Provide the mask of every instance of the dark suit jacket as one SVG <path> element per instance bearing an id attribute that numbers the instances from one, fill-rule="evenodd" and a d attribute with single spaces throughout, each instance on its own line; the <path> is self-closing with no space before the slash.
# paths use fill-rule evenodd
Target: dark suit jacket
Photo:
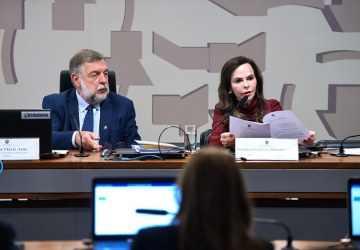
<path id="1" fill-rule="evenodd" d="M 132 245 L 132 250 L 179 250 L 178 238 L 179 230 L 178 226 L 163 226 L 161 227 L 153 227 L 140 230 L 136 237 L 135 237 L 134 241 Z M 272 244 L 266 241 L 259 239 L 259 243 L 261 244 L 263 250 L 272 250 L 274 249 Z"/>
<path id="2" fill-rule="evenodd" d="M 3 250 L 15 250 L 15 246 L 14 241 L 15 243 L 15 231 L 13 227 L 9 224 L 5 222 L 1 222 L 0 220 L 0 249 Z"/>
<path id="3" fill-rule="evenodd" d="M 179 231 L 177 226 L 164 226 L 162 227 L 153 227 L 140 230 L 135 239 L 132 245 L 132 250 L 179 250 L 178 243 L 178 235 Z"/>
<path id="4" fill-rule="evenodd" d="M 100 139 L 99 144 L 103 146 L 105 142 L 109 142 L 114 146 L 119 142 L 125 142 L 128 148 L 132 144 L 134 144 L 134 140 L 141 140 L 139 133 L 135 118 L 136 116 L 133 103 L 130 99 L 112 92 L 110 92 L 106 100 L 103 101 L 100 105 L 101 113 L 99 130 Z M 53 149 L 73 149 L 72 142 L 71 140 L 73 132 L 77 130 L 77 127 L 72 116 L 74 114 L 78 125 L 79 122 L 78 104 L 76 94 L 76 89 L 73 88 L 58 94 L 53 94 L 43 97 L 42 107 L 45 109 L 50 109 L 52 112 L 52 145 Z"/>

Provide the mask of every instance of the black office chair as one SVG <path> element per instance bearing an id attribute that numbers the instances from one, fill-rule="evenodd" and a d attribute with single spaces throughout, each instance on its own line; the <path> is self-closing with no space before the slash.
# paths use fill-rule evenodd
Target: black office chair
<path id="1" fill-rule="evenodd" d="M 200 148 L 203 148 L 207 146 L 208 145 L 212 130 L 213 129 L 208 129 L 204 131 L 200 134 Z"/>
<path id="2" fill-rule="evenodd" d="M 62 92 L 69 89 L 74 87 L 71 81 L 71 78 L 69 70 L 62 70 L 60 73 L 60 92 Z M 113 71 L 109 71 L 108 77 L 109 87 L 110 91 L 117 93 L 116 88 L 116 79 L 115 72 Z"/>

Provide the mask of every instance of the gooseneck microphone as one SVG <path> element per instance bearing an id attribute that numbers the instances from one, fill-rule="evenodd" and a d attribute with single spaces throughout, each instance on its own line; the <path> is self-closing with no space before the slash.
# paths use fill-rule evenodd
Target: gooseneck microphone
<path id="1" fill-rule="evenodd" d="M 254 217 L 253 222 L 257 223 L 261 223 L 275 225 L 281 226 L 286 231 L 287 235 L 287 240 L 286 238 L 287 243 L 285 247 L 281 249 L 284 250 L 295 250 L 297 249 L 292 246 L 292 242 L 293 238 L 290 230 L 288 226 L 285 224 L 281 222 L 274 219 L 260 218 L 255 218 Z M 174 215 L 177 213 L 172 213 L 165 210 L 158 209 L 154 209 L 138 208 L 140 209 L 136 209 L 136 213 L 142 214 L 155 215 L 163 216 L 168 215 Z"/>
<path id="2" fill-rule="evenodd" d="M 348 155 L 344 153 L 344 147 L 343 145 L 346 140 L 350 138 L 357 137 L 359 137 L 360 135 L 351 135 L 353 136 L 349 136 L 345 138 L 341 141 L 341 143 L 339 147 L 339 151 L 336 155 L 335 153 L 335 156 L 340 157 L 347 157 Z"/>
<path id="3" fill-rule="evenodd" d="M 290 230 L 288 226 L 285 224 L 279 221 L 274 219 L 260 218 L 255 218 L 254 217 L 253 222 L 258 223 L 262 223 L 276 225 L 281 226 L 286 231 L 287 235 L 287 243 L 285 247 L 280 249 L 284 250 L 295 250 L 297 249 L 292 246 L 292 242 L 293 238 Z"/>
<path id="4" fill-rule="evenodd" d="M 74 121 L 78 132 L 80 137 L 80 140 L 79 153 L 73 155 L 75 156 L 78 157 L 86 157 L 90 155 L 86 153 L 85 152 L 82 142 L 82 135 L 79 127 L 74 114 L 71 115 Z"/>
<path id="5" fill-rule="evenodd" d="M 248 96 L 244 96 L 233 109 L 230 113 L 223 116 L 215 126 L 203 135 L 205 137 L 201 138 L 200 137 L 200 141 L 203 141 L 202 146 L 203 146 L 207 145 L 211 134 L 215 129 L 219 126 L 231 115 L 235 112 L 235 110 L 243 106 L 248 99 Z"/>

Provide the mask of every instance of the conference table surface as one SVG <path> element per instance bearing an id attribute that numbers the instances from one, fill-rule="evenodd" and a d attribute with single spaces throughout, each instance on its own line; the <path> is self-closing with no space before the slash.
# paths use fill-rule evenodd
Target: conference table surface
<path id="1" fill-rule="evenodd" d="M 182 165 L 192 156 L 190 155 L 182 159 L 167 159 L 163 160 L 157 159 L 135 160 L 128 160 L 120 161 L 106 160 L 100 156 L 99 152 L 90 152 L 89 157 L 75 157 L 74 155 L 77 151 L 69 151 L 69 153 L 64 157 L 50 159 L 32 160 L 3 160 L 4 168 L 11 169 L 87 169 L 89 168 L 94 169 L 98 168 L 105 169 L 124 169 L 128 168 L 151 169 L 180 169 L 184 166 Z M 337 157 L 324 152 L 320 157 L 303 158 L 298 161 L 237 161 L 239 166 L 244 169 L 300 169 L 342 169 L 346 168 L 353 169 L 360 169 L 360 156 Z"/>
<path id="2" fill-rule="evenodd" d="M 100 156 L 99 152 L 91 152 L 89 157 L 74 157 L 75 151 L 70 151 L 65 157 L 61 158 L 34 160 L 9 160 L 3 161 L 3 171 L 0 175 L 0 199 L 42 197 L 83 198 L 90 197 L 92 179 L 96 177 L 122 176 L 126 177 L 137 176 L 167 176 L 176 177 L 191 156 L 190 155 L 183 159 L 167 159 L 163 160 L 155 159 L 121 161 L 107 160 Z M 321 157 L 301 159 L 297 161 L 238 161 L 237 163 L 244 176 L 248 190 L 254 196 L 260 198 L 302 197 L 307 198 L 327 198 L 342 199 L 346 197 L 346 183 L 348 178 L 355 176 L 360 176 L 360 156 L 338 157 L 322 152 Z"/>
<path id="3" fill-rule="evenodd" d="M 92 249 L 88 247 L 81 241 L 26 241 L 22 244 L 24 244 L 25 250 L 65 250 L 89 250 Z M 339 245 L 339 242 L 335 242 L 313 241 L 294 241 L 292 246 L 296 249 L 306 250 L 315 249 L 351 249 L 349 248 L 345 248 Z M 277 240 L 273 242 L 275 250 L 279 250 L 285 248 L 286 242 L 282 240 Z"/>

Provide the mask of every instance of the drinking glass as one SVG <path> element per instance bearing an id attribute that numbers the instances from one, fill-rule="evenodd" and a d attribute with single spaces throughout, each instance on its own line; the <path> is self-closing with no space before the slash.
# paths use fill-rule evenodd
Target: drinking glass
<path id="1" fill-rule="evenodd" d="M 190 150 L 191 153 L 194 153 L 196 151 L 197 141 L 197 125 L 185 125 L 185 126 L 184 130 L 186 135 L 184 135 L 184 148 Z"/>

